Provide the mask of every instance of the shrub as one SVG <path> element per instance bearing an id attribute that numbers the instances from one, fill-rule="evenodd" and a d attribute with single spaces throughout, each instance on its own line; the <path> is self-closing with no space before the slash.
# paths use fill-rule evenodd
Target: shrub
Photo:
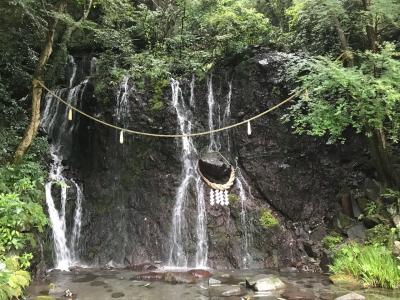
<path id="1" fill-rule="evenodd" d="M 24 259 L 17 256 L 12 256 L 7 258 L 6 256 L 4 264 L 0 262 L 0 299 L 8 299 L 17 298 L 23 295 L 23 291 L 29 284 L 31 279 L 29 273 L 23 269 L 24 267 L 24 263 L 21 263 Z M 27 265 L 25 264 L 25 267 L 29 266 L 29 264 Z"/>
<path id="2" fill-rule="evenodd" d="M 399 288 L 400 286 L 400 272 L 399 265 L 388 248 L 378 245 L 361 245 L 357 243 L 349 243 L 338 249 L 334 256 L 334 261 L 330 268 L 331 271 L 336 274 L 340 274 L 349 275 L 361 281 L 364 286 L 368 287 Z"/>
<path id="3" fill-rule="evenodd" d="M 366 234 L 367 238 L 367 242 L 368 244 L 372 244 L 384 246 L 391 246 L 391 243 L 393 243 L 394 237 L 395 232 L 387 225 L 381 224 L 379 224 L 374 227 L 368 230 Z"/>
<path id="4" fill-rule="evenodd" d="M 279 225 L 279 221 L 278 220 L 270 211 L 266 209 L 262 209 L 261 211 L 261 215 L 259 220 L 262 227 L 266 228 L 268 228 L 266 229 L 275 227 Z"/>
<path id="5" fill-rule="evenodd" d="M 332 250 L 335 248 L 343 241 L 343 237 L 337 233 L 336 232 L 326 236 L 322 239 L 322 243 L 325 249 Z"/>

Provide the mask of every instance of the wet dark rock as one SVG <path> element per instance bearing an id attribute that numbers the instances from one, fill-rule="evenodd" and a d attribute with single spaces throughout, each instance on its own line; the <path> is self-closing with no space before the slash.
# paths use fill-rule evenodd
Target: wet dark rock
<path id="1" fill-rule="evenodd" d="M 85 197 L 83 208 L 82 233 L 97 233 L 81 235 L 81 259 L 89 264 L 103 265 L 112 259 L 115 265 L 137 265 L 158 260 L 166 262 L 169 258 L 170 225 L 176 191 L 181 179 L 181 144 L 171 140 L 136 137 L 127 138 L 122 147 L 117 141 L 120 133 L 81 117 L 75 127 L 70 151 L 64 155 L 71 169 L 82 184 Z M 320 224 L 332 219 L 337 210 L 336 197 L 340 187 L 350 182 L 365 182 L 361 167 L 354 168 L 354 163 L 366 157 L 357 137 L 349 138 L 345 145 L 327 145 L 323 139 L 294 135 L 289 124 L 282 124 L 281 118 L 286 109 L 281 108 L 272 112 L 265 121 L 252 123 L 253 134 L 248 137 L 244 127 L 216 135 L 221 141 L 221 150 L 226 152 L 229 134 L 230 153 L 222 153 L 233 163 L 236 157 L 242 173 L 251 188 L 253 196 L 246 204 L 251 240 L 248 251 L 252 256 L 252 268 L 297 266 L 317 270 L 318 264 L 302 258 L 306 254 L 297 240 L 292 222 L 297 222 L 315 229 L 311 224 Z M 259 48 L 247 59 L 226 68 L 216 68 L 213 75 L 214 97 L 223 114 L 229 89 L 229 83 L 232 82 L 232 99 L 230 124 L 241 121 L 276 104 L 287 96 L 291 88 L 286 80 L 287 63 L 293 59 L 292 55 Z M 240 220 L 240 206 L 230 205 L 230 213 L 209 207 L 207 200 L 208 266 L 215 268 L 244 267 L 243 237 L 243 230 Z M 163 91 L 165 107 L 156 113 L 150 105 L 153 94 L 148 91 L 141 92 L 133 91 L 130 97 L 131 115 L 125 127 L 160 133 L 174 133 L 178 127 L 175 110 L 171 108 L 171 90 L 167 88 Z M 80 103 L 82 111 L 116 125 L 115 109 L 117 90 L 110 88 L 108 96 L 96 99 L 93 95 L 94 85 L 90 82 Z M 184 240 L 185 248 L 191 264 L 196 256 L 196 231 L 197 209 L 193 189 L 188 192 L 185 213 L 188 224 Z M 196 84 L 195 101 L 199 103 L 193 111 L 193 131 L 201 131 L 207 127 L 208 107 L 203 103 L 207 96 L 207 83 L 199 80 Z M 261 228 L 258 220 L 260 207 L 267 207 L 280 216 L 282 231 L 276 232 Z M 216 164 L 210 162 L 208 172 L 219 178 L 229 174 L 229 166 L 218 158 Z M 208 137 L 193 139 L 200 153 L 209 142 Z M 190 81 L 183 79 L 181 85 L 185 100 L 189 99 Z M 305 240 L 311 236 L 304 228 L 300 234 Z M 238 186 L 234 186 L 230 192 L 239 196 Z M 215 127 L 218 118 L 215 111 Z"/>
<path id="2" fill-rule="evenodd" d="M 90 286 L 103 286 L 107 287 L 106 283 L 102 281 L 94 281 L 90 283 Z"/>
<path id="3" fill-rule="evenodd" d="M 164 277 L 165 273 L 157 272 L 149 272 L 147 273 L 141 274 L 133 276 L 130 280 L 134 280 L 149 281 L 160 281 L 164 280 Z"/>
<path id="4" fill-rule="evenodd" d="M 364 240 L 366 237 L 366 227 L 362 224 L 358 224 L 353 226 L 347 230 L 347 234 L 350 240 Z"/>
<path id="5" fill-rule="evenodd" d="M 164 282 L 173 283 L 175 284 L 178 283 L 192 284 L 196 282 L 196 277 L 188 272 L 166 272 L 164 275 Z"/>
<path id="6" fill-rule="evenodd" d="M 188 273 L 192 275 L 196 278 L 208 278 L 212 276 L 212 273 L 206 270 L 198 269 L 192 269 L 194 270 L 189 270 Z"/>
<path id="7" fill-rule="evenodd" d="M 134 265 L 127 267 L 130 269 L 134 271 L 142 272 L 145 271 L 150 271 L 157 270 L 158 268 L 158 267 L 150 263 L 144 263 L 140 264 Z"/>
<path id="8" fill-rule="evenodd" d="M 223 158 L 219 153 L 215 152 L 211 152 L 203 154 L 199 160 L 199 167 L 202 173 L 208 178 L 208 177 L 212 177 L 214 179 L 221 180 L 228 176 L 230 173 L 230 166 Z"/>
<path id="9" fill-rule="evenodd" d="M 125 296 L 125 294 L 121 292 L 114 292 L 116 293 L 112 293 L 111 296 L 113 298 L 120 298 Z"/>
<path id="10" fill-rule="evenodd" d="M 352 292 L 350 293 L 336 298 L 335 300 L 364 300 L 366 299 L 365 296 Z"/>
<path id="11" fill-rule="evenodd" d="M 369 230 L 377 225 L 382 224 L 390 225 L 390 221 L 386 218 L 381 215 L 377 214 L 372 214 L 374 215 L 368 215 L 363 218 L 363 223 Z"/>

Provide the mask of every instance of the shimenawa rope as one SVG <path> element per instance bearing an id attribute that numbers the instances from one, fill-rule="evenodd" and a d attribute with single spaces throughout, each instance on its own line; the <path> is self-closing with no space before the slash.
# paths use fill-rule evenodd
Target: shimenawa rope
<path id="1" fill-rule="evenodd" d="M 219 132 L 240 126 L 246 124 L 251 121 L 255 120 L 269 113 L 283 105 L 291 100 L 300 93 L 298 92 L 291 95 L 291 96 L 275 105 L 263 112 L 250 118 L 237 123 L 232 124 L 227 126 L 216 129 L 201 132 L 186 134 L 160 134 L 144 132 L 123 128 L 106 122 L 92 116 L 73 106 L 66 101 L 61 98 L 48 88 L 40 81 L 35 81 L 40 85 L 49 93 L 55 98 L 64 104 L 69 108 L 82 115 L 94 121 L 102 124 L 108 127 L 112 128 L 128 133 L 145 136 L 165 138 L 174 138 L 193 137 L 206 135 Z"/>

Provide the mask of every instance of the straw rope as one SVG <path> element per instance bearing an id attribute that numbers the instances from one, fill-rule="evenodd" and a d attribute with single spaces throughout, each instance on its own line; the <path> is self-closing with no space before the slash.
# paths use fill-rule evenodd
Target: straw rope
<path id="1" fill-rule="evenodd" d="M 207 135 L 223 131 L 237 127 L 246 124 L 251 121 L 255 120 L 275 110 L 286 103 L 290 101 L 300 93 L 298 92 L 293 94 L 289 97 L 268 109 L 250 118 L 237 123 L 232 124 L 227 126 L 216 129 L 201 132 L 185 134 L 161 134 L 145 132 L 123 128 L 106 122 L 102 120 L 92 116 L 73 106 L 64 100 L 44 85 L 44 83 L 40 81 L 35 81 L 44 89 L 49 93 L 56 99 L 64 104 L 69 108 L 78 113 L 94 121 L 104 125 L 108 127 L 116 129 L 127 133 L 144 136 L 164 138 L 175 138 L 194 137 Z"/>
<path id="2" fill-rule="evenodd" d="M 219 190 L 223 191 L 228 189 L 231 188 L 235 180 L 236 176 L 236 171 L 234 167 L 232 165 L 231 167 L 231 171 L 230 176 L 227 182 L 223 184 L 220 184 L 212 182 L 205 177 L 202 173 L 199 167 L 198 168 L 198 172 L 201 177 L 208 186 L 215 190 Z"/>

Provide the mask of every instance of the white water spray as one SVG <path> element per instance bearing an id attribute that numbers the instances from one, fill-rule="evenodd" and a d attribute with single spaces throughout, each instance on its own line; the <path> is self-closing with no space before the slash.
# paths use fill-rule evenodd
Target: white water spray
<path id="1" fill-rule="evenodd" d="M 122 122 L 125 126 L 126 125 L 129 119 L 130 113 L 130 107 L 129 98 L 133 90 L 133 86 L 130 86 L 129 83 L 130 77 L 128 76 L 124 76 L 119 89 L 117 97 L 117 103 L 115 113 L 118 122 Z"/>
<path id="2" fill-rule="evenodd" d="M 182 146 L 181 158 L 183 163 L 182 168 L 181 182 L 177 190 L 175 204 L 173 211 L 171 237 L 171 244 L 169 260 L 169 266 L 188 268 L 189 261 L 187 250 L 188 242 L 188 233 L 187 222 L 185 216 L 185 209 L 188 203 L 190 188 L 194 186 L 195 190 L 197 203 L 197 219 L 196 232 L 197 236 L 196 259 L 195 263 L 197 267 L 206 267 L 208 252 L 206 228 L 206 217 L 204 195 L 204 186 L 196 171 L 197 167 L 194 161 L 197 151 L 190 136 L 181 138 Z M 191 133 L 192 125 L 190 120 L 191 112 L 186 106 L 178 81 L 171 79 L 172 99 L 172 104 L 176 111 L 178 124 L 180 133 Z"/>
<path id="3" fill-rule="evenodd" d="M 52 159 L 48 181 L 45 185 L 46 199 L 52 233 L 55 259 L 54 264 L 55 268 L 67 271 L 70 267 L 79 263 L 78 249 L 81 231 L 82 207 L 83 194 L 79 185 L 72 179 L 67 177 L 63 174 L 64 168 L 62 163 L 63 159 L 62 155 L 64 147 L 68 147 L 65 143 L 71 142 L 73 130 L 77 120 L 69 121 L 67 119 L 68 109 L 48 93 L 45 97 L 46 101 L 46 105 L 44 109 L 41 125 L 49 135 L 52 144 L 50 148 L 50 152 Z M 61 89 L 54 91 L 57 96 L 62 97 L 67 93 L 67 102 L 74 106 L 78 106 L 78 100 L 82 100 L 82 96 L 88 80 L 86 80 L 76 86 L 68 89 Z M 66 212 L 69 205 L 74 205 L 75 210 L 73 216 L 72 228 L 67 227 Z M 69 81 L 70 86 L 73 83 L 76 72 L 76 65 Z M 74 203 L 69 204 L 71 198 L 70 191 L 74 191 L 75 198 Z M 73 63 L 73 59 L 69 58 L 69 63 Z"/>
<path id="4" fill-rule="evenodd" d="M 251 188 L 241 173 L 240 169 L 238 169 L 236 183 L 236 187 L 238 188 L 241 207 L 240 217 L 241 225 L 243 231 L 242 254 L 242 262 L 244 268 L 248 268 L 252 260 L 252 256 L 249 252 L 249 245 L 251 241 L 251 236 L 249 232 L 247 217 L 246 212 L 246 202 L 253 198 L 251 192 Z M 247 193 L 246 191 L 247 188 Z"/>

